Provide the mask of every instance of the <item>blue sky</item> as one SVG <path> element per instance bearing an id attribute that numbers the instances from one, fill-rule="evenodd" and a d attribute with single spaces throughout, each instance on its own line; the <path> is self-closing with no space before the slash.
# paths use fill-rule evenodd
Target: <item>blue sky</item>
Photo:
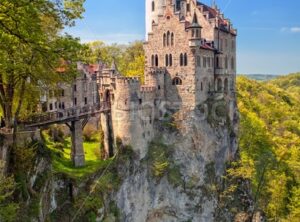
<path id="1" fill-rule="evenodd" d="M 300 71 L 300 0 L 215 0 L 226 16 L 230 18 L 235 26 L 238 30 L 238 73 L 247 74 L 285 74 Z M 136 40 L 143 40 L 145 29 L 145 0 L 86 0 L 85 6 L 86 10 L 83 19 L 77 22 L 76 26 L 66 31 L 75 36 L 80 37 L 83 42 L 101 40 L 107 43 L 127 43 Z M 211 0 L 202 0 L 203 3 L 210 4 Z"/>

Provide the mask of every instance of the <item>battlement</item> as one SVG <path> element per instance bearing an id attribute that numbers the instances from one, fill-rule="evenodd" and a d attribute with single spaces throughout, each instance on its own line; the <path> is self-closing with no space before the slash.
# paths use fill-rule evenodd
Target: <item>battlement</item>
<path id="1" fill-rule="evenodd" d="M 116 79 L 117 84 L 124 85 L 136 85 L 140 83 L 140 79 L 137 77 L 120 77 Z"/>

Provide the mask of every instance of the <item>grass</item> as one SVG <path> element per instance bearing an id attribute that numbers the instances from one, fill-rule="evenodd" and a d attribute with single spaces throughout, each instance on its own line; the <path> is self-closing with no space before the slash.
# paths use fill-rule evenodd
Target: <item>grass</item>
<path id="1" fill-rule="evenodd" d="M 47 134 L 43 134 L 46 141 L 46 145 L 50 150 L 51 152 L 53 169 L 54 173 L 61 173 L 65 174 L 69 177 L 76 179 L 81 179 L 85 178 L 101 169 L 104 169 L 112 160 L 101 160 L 100 153 L 100 142 L 84 142 L 83 144 L 85 155 L 85 166 L 81 167 L 75 168 L 71 160 L 71 138 L 66 138 L 63 143 L 57 143 L 52 141 Z"/>

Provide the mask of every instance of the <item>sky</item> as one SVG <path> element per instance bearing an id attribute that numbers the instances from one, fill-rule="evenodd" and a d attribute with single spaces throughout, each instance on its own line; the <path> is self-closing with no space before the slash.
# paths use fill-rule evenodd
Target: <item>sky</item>
<path id="1" fill-rule="evenodd" d="M 215 0 L 219 7 L 226 17 L 231 19 L 235 28 L 238 30 L 237 45 L 237 72 L 240 74 L 286 74 L 300 71 L 300 0 Z M 101 40 L 109 44 L 115 43 L 124 44 L 138 40 L 144 40 L 145 32 L 145 0 L 86 0 L 84 18 L 76 22 L 76 26 L 65 31 L 77 37 L 80 37 L 82 42 Z M 211 4 L 211 0 L 201 0 L 202 3 Z"/>

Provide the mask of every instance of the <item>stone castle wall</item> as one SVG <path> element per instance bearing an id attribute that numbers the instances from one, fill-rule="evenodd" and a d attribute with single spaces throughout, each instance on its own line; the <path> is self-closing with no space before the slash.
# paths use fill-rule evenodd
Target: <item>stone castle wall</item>
<path id="1" fill-rule="evenodd" d="M 234 88 L 236 71 L 235 67 L 236 57 L 235 42 L 236 35 L 230 31 L 230 25 L 227 31 L 216 27 L 222 20 L 222 24 L 228 22 L 221 14 L 214 18 L 207 10 L 207 6 L 198 5 L 192 0 L 187 0 L 186 2 L 182 1 L 182 7 L 180 11 L 176 11 L 171 1 L 167 1 L 154 12 L 155 18 L 152 22 L 151 31 L 148 32 L 148 41 L 144 43 L 145 57 L 145 85 L 141 84 L 138 79 L 122 77 L 115 68 L 103 70 L 99 75 L 101 79 L 99 83 L 100 97 L 101 102 L 111 101 L 111 114 L 102 114 L 102 122 L 104 130 L 113 140 L 114 145 L 119 137 L 124 144 L 131 145 L 141 158 L 145 156 L 148 143 L 157 135 L 156 129 L 156 121 L 161 119 L 169 112 L 173 113 L 181 110 L 192 110 L 204 103 L 209 99 L 213 99 L 215 94 L 227 101 L 227 109 L 231 120 L 234 120 L 235 109 Z M 190 27 L 199 27 L 200 35 L 195 40 L 193 33 L 196 29 Z M 170 39 L 166 42 L 165 35 L 169 35 Z M 218 9 L 209 9 L 218 14 Z M 234 65 L 230 64 L 232 59 Z M 182 59 L 182 55 L 187 57 Z M 109 99 L 106 98 L 109 93 Z"/>

